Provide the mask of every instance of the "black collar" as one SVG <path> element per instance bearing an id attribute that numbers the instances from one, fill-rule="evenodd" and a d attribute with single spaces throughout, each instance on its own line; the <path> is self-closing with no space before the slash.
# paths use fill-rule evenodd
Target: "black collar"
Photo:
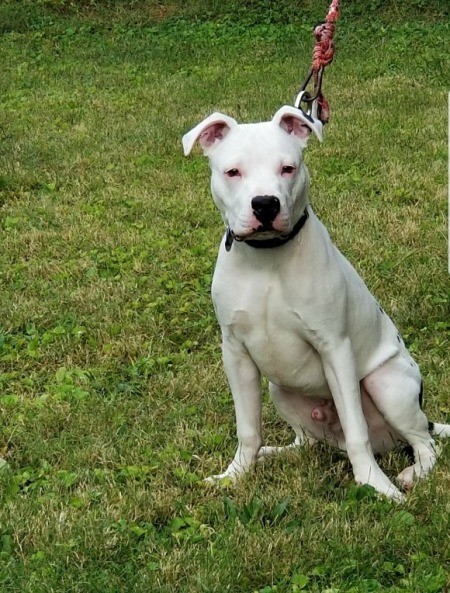
<path id="1" fill-rule="evenodd" d="M 255 248 L 274 248 L 283 245 L 292 239 L 298 234 L 305 224 L 309 215 L 306 207 L 302 215 L 294 226 L 292 230 L 288 235 L 281 237 L 275 237 L 270 239 L 252 240 L 241 240 L 248 245 Z M 225 245 L 226 251 L 230 251 L 234 239 L 235 239 L 229 227 L 227 227 L 225 241 Z"/>

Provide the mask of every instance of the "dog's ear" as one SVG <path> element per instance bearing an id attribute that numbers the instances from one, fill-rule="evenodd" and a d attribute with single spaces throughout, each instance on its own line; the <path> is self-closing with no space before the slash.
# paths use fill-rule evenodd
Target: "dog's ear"
<path id="1" fill-rule="evenodd" d="M 185 155 L 187 156 L 191 151 L 194 144 L 198 140 L 205 154 L 206 154 L 222 140 L 226 137 L 231 128 L 237 125 L 237 121 L 226 115 L 216 112 L 208 117 L 187 133 L 183 137 L 182 141 Z"/>
<path id="2" fill-rule="evenodd" d="M 289 134 L 296 136 L 300 141 L 302 146 L 306 146 L 307 140 L 312 130 L 313 131 L 321 143 L 323 140 L 323 125 L 321 121 L 312 117 L 296 107 L 288 106 L 282 106 L 275 114 L 273 118 L 273 122 L 277 124 Z"/>

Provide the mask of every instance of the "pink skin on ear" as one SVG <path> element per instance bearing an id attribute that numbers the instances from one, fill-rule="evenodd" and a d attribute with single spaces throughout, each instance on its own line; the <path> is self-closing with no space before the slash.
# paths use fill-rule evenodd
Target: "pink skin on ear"
<path id="1" fill-rule="evenodd" d="M 218 122 L 213 124 L 204 130 L 199 137 L 199 142 L 202 148 L 205 150 L 212 146 L 216 141 L 221 140 L 226 136 L 229 131 L 228 125 L 224 122 Z"/>
<path id="2" fill-rule="evenodd" d="M 282 118 L 280 122 L 280 125 L 287 133 L 292 134 L 301 139 L 307 139 L 311 132 L 311 129 L 304 123 L 300 120 L 292 116 L 287 115 Z"/>
<path id="3" fill-rule="evenodd" d="M 231 128 L 237 125 L 237 121 L 226 115 L 216 112 L 208 117 L 183 136 L 183 141 L 184 154 L 187 156 L 191 151 L 196 141 L 198 140 L 205 154 L 218 143 L 227 135 Z"/>
<path id="4" fill-rule="evenodd" d="M 313 131 L 321 143 L 323 139 L 323 127 L 322 122 L 298 109 L 294 107 L 285 105 L 278 110 L 275 114 L 272 121 L 281 127 L 284 131 L 300 140 L 303 147 L 305 147 L 310 133 Z"/>

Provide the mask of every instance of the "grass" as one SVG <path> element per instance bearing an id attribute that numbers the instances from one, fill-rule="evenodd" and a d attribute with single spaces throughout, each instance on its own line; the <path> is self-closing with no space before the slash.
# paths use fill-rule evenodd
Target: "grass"
<path id="1" fill-rule="evenodd" d="M 347 460 L 325 446 L 291 453 L 263 464 L 236 486 L 207 487 L 201 479 L 225 467 L 235 448 L 233 408 L 220 361 L 219 335 L 208 290 L 223 227 L 209 195 L 207 163 L 198 155 L 186 160 L 181 152 L 180 136 L 216 108 L 244 121 L 266 119 L 291 99 L 310 62 L 312 24 L 324 15 L 324 2 L 281 3 L 201 3 L 5 1 L 0 8 L 2 58 L 0 133 L 0 285 L 0 371 L 1 451 L 8 464 L 0 474 L 0 590 L 5 593 L 96 592 L 368 593 L 443 593 L 449 590 L 449 449 L 447 445 L 431 478 L 416 487 L 403 507 L 375 497 L 369 489 L 354 487 Z M 337 57 L 325 76 L 325 90 L 333 110 L 324 145 L 311 144 L 307 157 L 312 179 L 311 200 L 342 251 L 349 257 L 403 333 L 424 372 L 427 414 L 438 421 L 449 417 L 449 295 L 447 265 L 446 151 L 449 12 L 446 3 L 416 1 L 406 8 L 394 2 L 352 2 L 339 24 Z M 289 443 L 293 436 L 266 401 L 263 408 L 268 443 Z M 400 451 L 382 459 L 384 471 L 394 477 L 408 462 Z"/>

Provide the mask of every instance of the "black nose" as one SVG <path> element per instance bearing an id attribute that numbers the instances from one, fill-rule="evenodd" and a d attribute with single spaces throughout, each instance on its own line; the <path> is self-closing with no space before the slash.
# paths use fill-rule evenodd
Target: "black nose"
<path id="1" fill-rule="evenodd" d="M 280 202 L 278 198 L 274 196 L 257 196 L 252 199 L 251 203 L 255 217 L 263 224 L 267 224 L 273 221 L 279 212 L 280 210 Z"/>

